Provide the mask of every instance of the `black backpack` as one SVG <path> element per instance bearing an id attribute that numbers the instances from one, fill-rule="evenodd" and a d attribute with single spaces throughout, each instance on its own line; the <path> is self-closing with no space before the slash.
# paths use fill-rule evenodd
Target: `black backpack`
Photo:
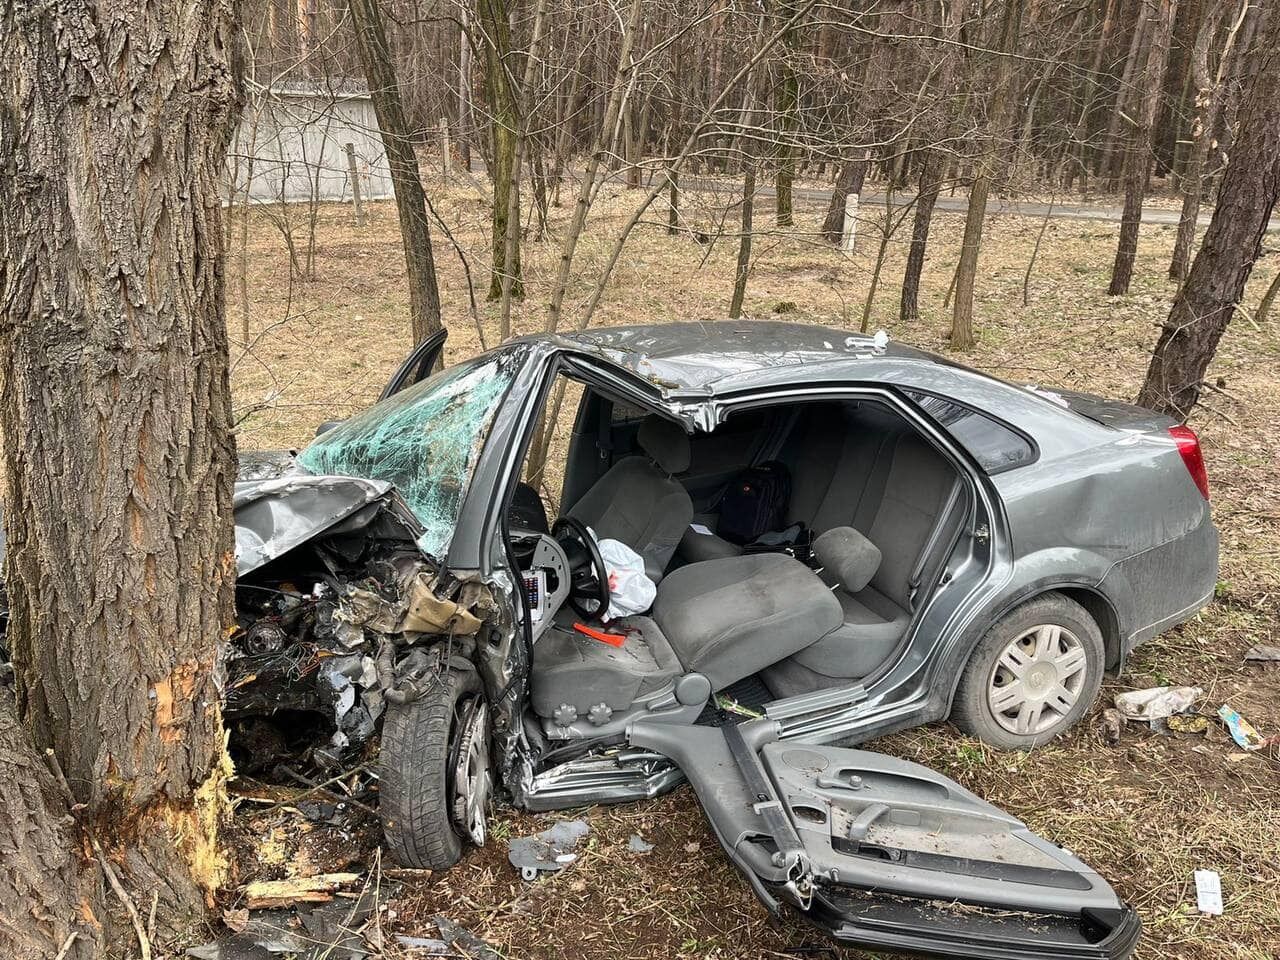
<path id="1" fill-rule="evenodd" d="M 787 467 L 775 459 L 744 470 L 729 486 L 721 500 L 717 530 L 721 537 L 739 544 L 748 544 L 766 532 L 779 529 L 785 517 L 791 494 L 791 479 Z"/>

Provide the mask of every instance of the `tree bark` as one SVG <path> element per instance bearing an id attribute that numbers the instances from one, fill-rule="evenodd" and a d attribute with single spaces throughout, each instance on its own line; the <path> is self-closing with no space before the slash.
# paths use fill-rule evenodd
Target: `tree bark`
<path id="1" fill-rule="evenodd" d="M 540 62 L 543 25 L 549 0 L 538 0 L 531 41 L 525 60 L 525 67 L 521 83 L 519 104 L 514 116 L 516 124 L 513 155 L 510 176 L 512 187 L 508 192 L 508 204 L 505 233 L 503 239 L 503 257 L 499 292 L 500 298 L 500 337 L 504 342 L 511 334 L 511 303 L 517 296 L 517 285 L 519 280 L 520 214 L 520 196 L 519 185 L 524 157 L 529 147 L 529 131 L 534 103 L 535 70 Z"/>
<path id="2" fill-rule="evenodd" d="M 741 317 L 750 265 L 750 260 L 753 235 L 753 221 L 757 174 L 755 157 L 750 157 L 747 162 L 744 174 L 739 247 L 735 271 L 735 276 L 728 316 L 732 319 Z"/>
<path id="3" fill-rule="evenodd" d="M 1113 296 L 1128 293 L 1136 255 L 1143 205 L 1149 177 L 1152 157 L 1152 130 L 1168 57 L 1169 39 L 1178 0 L 1156 0 L 1158 6 L 1154 21 L 1146 31 L 1150 36 L 1140 72 L 1143 93 L 1138 112 L 1127 135 L 1123 163 L 1125 198 L 1119 237 L 1108 294 Z"/>
<path id="4" fill-rule="evenodd" d="M 218 640 L 233 623 L 234 549 L 231 498 L 235 467 L 229 387 L 221 191 L 227 150 L 241 107 L 241 40 L 235 4 L 162 0 L 144 5 L 98 8 L 59 0 L 36 8 L 0 7 L 0 163 L 10 189 L 0 207 L 0 433 L 5 439 L 3 480 L 10 614 L 8 640 L 14 663 L 18 718 L 37 751 L 51 750 L 75 794 L 79 830 L 96 839 L 139 900 L 158 894 L 162 937 L 197 920 L 226 871 L 217 842 L 226 767 L 218 689 Z M 25 791 L 4 790 L 0 847 L 45 845 L 46 897 L 76 904 L 76 915 L 51 920 L 39 943 L 18 944 L 9 955 L 51 956 L 43 948 L 62 922 L 112 923 L 89 880 L 70 890 L 70 863 L 59 856 L 69 837 L 51 826 L 63 814 L 34 775 L 24 794 L 36 809 L 14 811 Z M 3 764 L 31 767 L 31 753 L 7 743 Z M 0 886 L 5 898 L 24 882 L 20 874 Z"/>
<path id="5" fill-rule="evenodd" d="M 1012 103 L 1014 70 L 1011 55 L 1016 49 L 1026 0 L 1007 0 L 1002 20 L 998 50 L 992 82 L 993 95 L 984 139 L 969 195 L 960 257 L 955 276 L 955 291 L 950 345 L 953 349 L 966 350 L 974 346 L 972 322 L 973 297 L 988 195 L 997 166 Z"/>
<path id="6" fill-rule="evenodd" d="M 1204 184 L 1204 172 L 1211 148 L 1212 137 L 1223 102 L 1223 79 L 1231 61 L 1233 43 L 1248 10 L 1248 0 L 1244 0 L 1238 17 L 1229 32 L 1222 51 L 1216 76 L 1210 79 L 1208 65 L 1209 49 L 1220 27 L 1223 8 L 1208 11 L 1197 37 L 1190 61 L 1197 114 L 1192 120 L 1189 149 L 1182 180 L 1183 200 L 1169 272 L 1170 279 L 1180 282 L 1186 278 L 1195 236 Z"/>
<path id="7" fill-rule="evenodd" d="M 775 177 L 775 222 L 778 227 L 793 226 L 793 202 L 792 191 L 795 172 L 795 132 L 798 125 L 799 87 L 793 59 L 799 53 L 798 30 L 792 27 L 784 33 L 780 46 L 780 74 L 775 91 L 775 105 L 779 126 L 777 149 L 778 164 Z M 784 0 L 779 5 L 779 12 L 785 19 L 794 15 L 794 0 Z"/>
<path id="8" fill-rule="evenodd" d="M 1254 264 L 1261 251 L 1261 240 L 1280 193 L 1280 14 L 1273 6 L 1262 14 L 1267 23 L 1259 25 L 1256 45 L 1247 57 L 1246 92 L 1239 111 L 1239 123 L 1228 164 L 1221 180 L 1213 217 L 1187 279 L 1179 291 L 1158 340 L 1137 403 L 1185 421 L 1197 403 L 1205 373 L 1243 293 Z"/>
<path id="9" fill-rule="evenodd" d="M 1280 272 L 1278 272 L 1268 286 L 1254 316 L 1255 323 L 1259 326 L 1263 326 L 1268 319 L 1275 302 L 1280 293 Z"/>
<path id="10" fill-rule="evenodd" d="M 521 300 L 524 295 L 519 242 L 508 268 L 506 261 L 506 243 L 513 191 L 518 191 L 514 208 L 519 211 L 518 192 L 520 183 L 513 177 L 517 145 L 517 103 L 512 81 L 510 14 L 515 0 L 478 0 L 477 19 L 483 31 L 486 86 L 491 122 L 493 149 L 491 172 L 494 189 L 492 224 L 492 267 L 488 300 L 499 300 L 502 295 L 504 272 L 509 268 L 511 296 Z"/>
<path id="11" fill-rule="evenodd" d="M 400 97 L 400 88 L 389 49 L 379 0 L 348 0 L 357 48 L 369 87 L 393 184 L 405 258 L 410 300 L 411 334 L 415 345 L 441 329 L 441 307 L 425 195 L 413 142 Z"/>
<path id="12" fill-rule="evenodd" d="M 944 58 L 938 82 L 940 102 L 934 106 L 934 145 L 926 148 L 920 168 L 919 183 L 911 240 L 904 272 L 900 301 L 900 318 L 903 322 L 918 318 L 918 293 L 926 252 L 932 217 L 947 164 L 947 154 L 935 142 L 949 138 L 953 129 L 950 100 L 958 56 L 953 44 L 958 41 L 964 17 L 965 0 L 952 0 L 942 35 L 950 42 L 939 54 Z"/>
<path id="13" fill-rule="evenodd" d="M 45 960 L 55 956 L 69 937 L 74 937 L 68 957 L 86 960 L 100 956 L 104 946 L 102 930 L 95 928 L 90 917 L 99 911 L 103 902 L 102 889 L 91 866 L 88 870 L 75 854 L 76 840 L 66 803 L 49 770 L 16 718 L 11 693 L 0 685 L 0 861 L 5 865 L 0 874 L 0 955 L 13 960 Z M 81 904 L 88 904 L 93 912 L 87 916 Z"/>
<path id="14" fill-rule="evenodd" d="M 937 150 L 928 148 L 921 170 L 911 239 L 903 277 L 900 302 L 900 319 L 904 322 L 917 319 L 919 314 L 918 305 L 919 286 L 925 260 L 932 216 L 940 191 L 942 174 L 945 167 L 945 157 Z"/>
<path id="15" fill-rule="evenodd" d="M 470 173 L 472 169 L 471 140 L 474 135 L 474 126 L 471 105 L 472 77 L 472 51 L 469 33 L 468 8 L 466 4 L 460 4 L 459 9 L 458 103 L 458 130 L 459 148 L 464 169 Z"/>

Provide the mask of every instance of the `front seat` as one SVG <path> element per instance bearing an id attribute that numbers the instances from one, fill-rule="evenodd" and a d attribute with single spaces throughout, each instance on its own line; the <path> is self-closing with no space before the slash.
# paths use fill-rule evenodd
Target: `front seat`
<path id="1" fill-rule="evenodd" d="M 644 455 L 625 457 L 612 466 L 569 510 L 567 514 L 588 525 L 599 539 L 615 539 L 629 546 L 644 558 L 647 575 L 656 583 L 660 581 L 694 513 L 689 493 L 672 475 L 688 470 L 690 462 L 690 442 L 682 427 L 661 417 L 651 415 L 642 420 L 636 439 Z"/>
<path id="2" fill-rule="evenodd" d="M 617 725 L 648 711 L 688 707 L 695 717 L 711 691 L 721 690 L 818 641 L 841 625 L 841 607 L 826 584 L 802 563 L 784 554 L 766 553 L 695 563 L 675 569 L 661 584 L 651 617 L 635 616 L 612 621 L 605 628 L 626 637 L 618 648 L 573 632 L 553 627 L 534 646 L 530 686 L 532 707 L 551 737 L 592 735 L 607 724 Z"/>
<path id="3" fill-rule="evenodd" d="M 659 589 L 652 615 L 686 671 L 704 674 L 714 690 L 720 690 L 814 644 L 842 625 L 841 607 L 826 584 L 802 562 L 782 553 L 760 553 L 687 564 L 672 572 Z"/>

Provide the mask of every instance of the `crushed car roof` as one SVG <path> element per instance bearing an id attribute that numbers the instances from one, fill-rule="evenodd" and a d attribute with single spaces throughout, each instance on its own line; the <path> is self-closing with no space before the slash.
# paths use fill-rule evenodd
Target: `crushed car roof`
<path id="1" fill-rule="evenodd" d="M 815 324 L 764 320 L 681 322 L 596 328 L 576 332 L 526 337 L 524 341 L 606 364 L 629 374 L 664 401 L 699 401 L 755 391 L 832 383 L 876 383 L 936 394 L 983 411 L 990 411 L 1037 437 L 1042 457 L 1068 453 L 1097 442 L 1096 424 L 1071 411 L 1068 404 L 930 352 L 893 341 L 883 333 L 872 336 Z"/>
<path id="2" fill-rule="evenodd" d="M 755 385 L 763 375 L 784 370 L 793 377 L 797 366 L 844 365 L 853 361 L 886 360 L 951 365 L 945 358 L 879 337 L 817 325 L 761 320 L 668 323 L 598 328 L 544 338 L 569 351 L 606 360 L 669 392 L 706 392 Z"/>

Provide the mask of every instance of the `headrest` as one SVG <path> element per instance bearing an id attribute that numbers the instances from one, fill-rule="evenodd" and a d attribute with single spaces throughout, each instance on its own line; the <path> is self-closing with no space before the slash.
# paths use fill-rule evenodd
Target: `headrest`
<path id="1" fill-rule="evenodd" d="M 676 474 L 687 470 L 690 464 L 690 446 L 689 439 L 682 427 L 670 421 L 655 415 L 649 415 L 642 421 L 637 434 L 637 440 L 642 450 L 664 471 L 669 474 Z"/>
<path id="2" fill-rule="evenodd" d="M 835 527 L 816 537 L 812 547 L 823 567 L 831 572 L 847 592 L 855 593 L 866 587 L 878 570 L 882 557 L 880 549 L 862 534 L 852 527 Z"/>

